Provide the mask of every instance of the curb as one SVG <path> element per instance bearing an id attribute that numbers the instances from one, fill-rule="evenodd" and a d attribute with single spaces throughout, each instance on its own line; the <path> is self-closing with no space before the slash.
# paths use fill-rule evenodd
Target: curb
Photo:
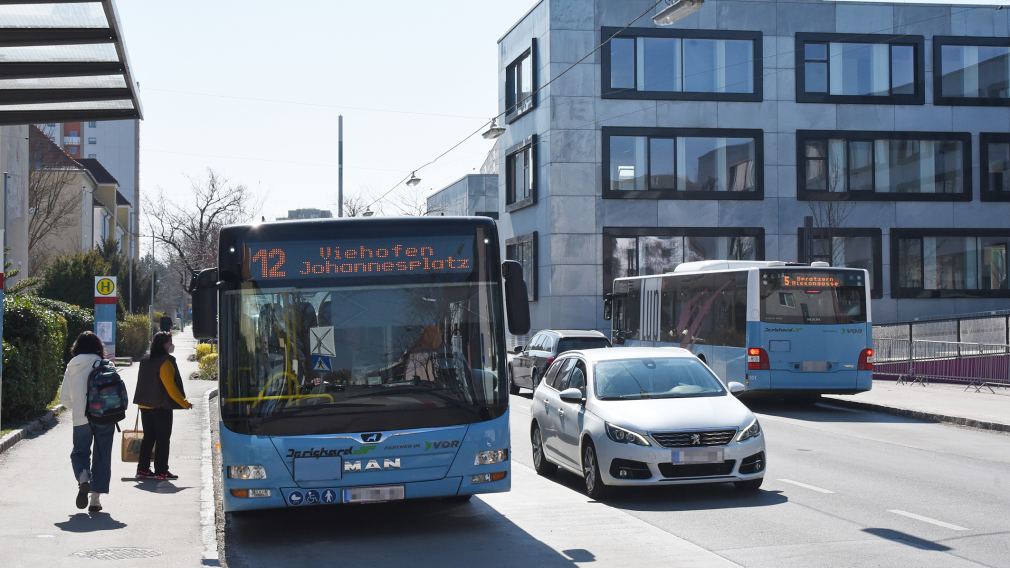
<path id="1" fill-rule="evenodd" d="M 0 454 L 5 452 L 32 433 L 44 431 L 56 424 L 58 415 L 65 411 L 65 407 L 61 404 L 57 404 L 40 417 L 32 421 L 20 429 L 13 431 L 0 439 Z"/>
<path id="2" fill-rule="evenodd" d="M 893 415 L 908 417 L 955 425 L 984 431 L 1010 433 L 1010 424 L 977 420 L 973 419 L 923 411 L 888 406 L 858 401 L 822 397 L 820 403 L 824 404 L 882 412 Z"/>
<path id="3" fill-rule="evenodd" d="M 202 566 L 220 566 L 219 559 L 219 548 L 217 534 L 216 507 L 214 484 L 212 446 L 210 416 L 210 406 L 213 400 L 218 394 L 218 388 L 211 388 L 204 395 L 204 410 L 202 420 L 202 428 L 201 443 L 202 447 L 201 468 L 200 513 L 203 550 L 202 560 Z"/>

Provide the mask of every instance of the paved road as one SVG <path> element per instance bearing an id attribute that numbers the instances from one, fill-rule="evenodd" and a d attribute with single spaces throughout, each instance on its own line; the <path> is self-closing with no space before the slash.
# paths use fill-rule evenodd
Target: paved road
<path id="1" fill-rule="evenodd" d="M 580 479 L 563 472 L 548 480 L 532 473 L 528 435 L 530 398 L 512 396 L 513 492 L 480 497 L 466 505 L 420 502 L 368 507 L 294 510 L 252 515 L 228 522 L 225 561 L 232 567 L 279 565 L 310 566 L 324 560 L 375 565 L 454 566 L 502 566 L 645 565 L 783 567 L 842 566 L 908 566 L 925 567 L 1002 566 L 1010 565 L 1010 436 L 820 405 L 806 409 L 770 406 L 756 407 L 768 438 L 769 464 L 765 486 L 759 494 L 741 495 L 731 485 L 623 491 L 605 503 L 592 502 L 580 492 Z"/>

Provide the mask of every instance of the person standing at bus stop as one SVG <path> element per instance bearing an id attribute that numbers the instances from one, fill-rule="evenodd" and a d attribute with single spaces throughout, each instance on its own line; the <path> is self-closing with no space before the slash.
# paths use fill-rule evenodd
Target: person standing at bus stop
<path id="1" fill-rule="evenodd" d="M 170 332 L 155 333 L 148 355 L 141 360 L 134 402 L 140 409 L 144 435 L 141 446 L 136 477 L 142 479 L 173 480 L 179 477 L 170 472 L 168 464 L 174 410 L 192 408 L 192 404 L 185 398 L 184 387 L 178 366 L 173 356 L 174 346 Z M 154 472 L 150 469 L 152 450 L 154 454 Z"/>

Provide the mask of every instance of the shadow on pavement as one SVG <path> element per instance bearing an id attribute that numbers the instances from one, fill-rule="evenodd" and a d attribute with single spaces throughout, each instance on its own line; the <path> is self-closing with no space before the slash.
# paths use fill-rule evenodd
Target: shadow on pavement
<path id="1" fill-rule="evenodd" d="M 931 424 L 936 421 L 900 416 L 867 410 L 845 408 L 832 405 L 829 398 L 815 404 L 785 401 L 773 399 L 751 399 L 742 400 L 752 412 L 813 422 L 850 423 L 888 423 Z"/>
<path id="2" fill-rule="evenodd" d="M 113 519 L 110 514 L 102 512 L 92 514 L 84 513 L 78 513 L 70 516 L 68 520 L 63 522 L 54 523 L 54 526 L 66 532 L 79 533 L 83 533 L 116 530 L 125 528 L 128 524 Z"/>
<path id="3" fill-rule="evenodd" d="M 173 494 L 178 493 L 187 489 L 192 489 L 188 486 L 176 486 L 170 482 L 166 481 L 157 482 L 155 481 L 139 481 L 134 484 L 134 488 L 152 493 L 165 494 Z"/>
<path id="4" fill-rule="evenodd" d="M 952 550 L 951 548 L 942 544 L 908 534 L 903 532 L 890 529 L 878 528 L 863 528 L 863 532 L 888 540 L 901 544 L 923 550 L 940 552 Z"/>
<path id="5" fill-rule="evenodd" d="M 226 519 L 224 562 L 231 568 L 267 566 L 319 566 L 321 559 L 339 560 L 341 565 L 384 566 L 545 566 L 572 567 L 577 562 L 591 561 L 592 554 L 582 550 L 569 550 L 559 554 L 476 497 L 467 504 L 452 504 L 435 500 L 358 506 L 312 507 L 231 514 Z"/>
<path id="6" fill-rule="evenodd" d="M 771 506 L 785 503 L 789 500 L 781 491 L 760 490 L 756 492 L 738 491 L 732 483 L 681 485 L 662 485 L 635 487 L 613 487 L 603 503 L 621 509 L 635 511 L 688 511 L 745 508 Z M 556 482 L 578 493 L 584 493 L 583 479 L 564 470 L 560 470 L 551 478 Z"/>

